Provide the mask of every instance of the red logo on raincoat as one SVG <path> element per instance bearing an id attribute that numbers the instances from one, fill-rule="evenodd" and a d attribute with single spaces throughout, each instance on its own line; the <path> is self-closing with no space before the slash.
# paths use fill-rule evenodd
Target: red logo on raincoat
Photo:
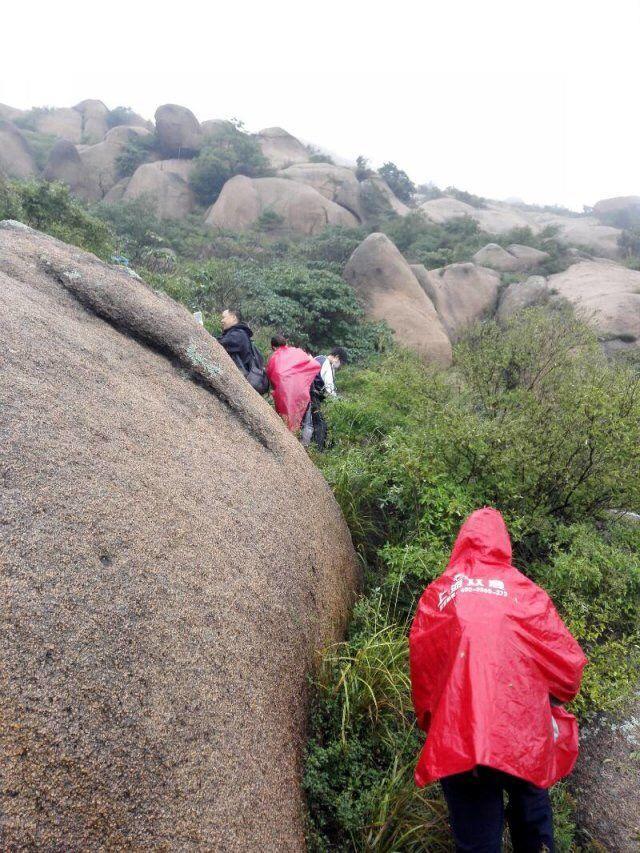
<path id="1" fill-rule="evenodd" d="M 312 357 L 301 349 L 287 346 L 277 348 L 270 357 L 266 369 L 271 386 L 275 409 L 285 422 L 290 430 L 295 432 L 299 429 L 306 409 L 310 402 L 310 387 L 315 377 L 321 369 L 321 365 Z"/>
<path id="2" fill-rule="evenodd" d="M 577 695 L 586 657 L 560 618 L 547 593 L 511 565 L 511 543 L 501 514 L 489 507 L 474 512 L 461 527 L 446 572 L 424 590 L 410 631 L 410 658 L 413 701 L 418 723 L 427 735 L 414 775 L 419 787 L 443 777 L 467 771 L 479 764 L 500 770 L 547 789 L 572 770 L 578 755 L 577 719 L 563 708 L 550 705 L 551 696 L 563 704 Z"/>

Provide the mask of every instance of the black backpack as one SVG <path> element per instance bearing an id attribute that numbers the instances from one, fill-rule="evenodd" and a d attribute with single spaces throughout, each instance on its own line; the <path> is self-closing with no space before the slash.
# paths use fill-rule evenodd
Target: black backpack
<path id="1" fill-rule="evenodd" d="M 270 385 L 266 372 L 262 355 L 253 341 L 250 340 L 251 357 L 250 357 L 248 370 L 245 370 L 246 377 L 249 383 L 259 394 L 264 395 L 268 393 Z"/>

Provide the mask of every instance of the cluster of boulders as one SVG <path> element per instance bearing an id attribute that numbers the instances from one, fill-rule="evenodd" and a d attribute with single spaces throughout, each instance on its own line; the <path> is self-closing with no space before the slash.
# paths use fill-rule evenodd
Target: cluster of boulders
<path id="1" fill-rule="evenodd" d="M 387 321 L 399 343 L 415 350 L 426 360 L 448 365 L 451 361 L 451 344 L 456 342 L 466 327 L 481 319 L 495 316 L 503 322 L 522 309 L 552 301 L 562 300 L 570 304 L 579 316 L 591 324 L 608 352 L 637 347 L 640 341 L 640 273 L 606 258 L 583 259 L 579 256 L 567 270 L 547 277 L 534 274 L 503 287 L 500 271 L 521 272 L 532 271 L 548 258 L 547 253 L 525 246 L 511 245 L 506 250 L 495 244 L 489 244 L 474 255 L 474 262 L 451 264 L 436 270 L 428 270 L 421 264 L 409 264 L 386 234 L 375 233 L 368 236 L 356 249 L 345 267 L 344 277 L 356 289 L 371 319 Z"/>
<path id="2" fill-rule="evenodd" d="M 74 194 L 88 202 L 103 200 L 107 203 L 136 200 L 144 195 L 158 217 L 180 219 L 199 211 L 189 180 L 194 160 L 204 145 L 211 144 L 234 127 L 229 121 L 209 120 L 200 123 L 191 110 L 173 103 L 160 106 L 155 113 L 155 125 L 128 111 L 109 111 L 101 101 L 85 101 L 69 109 L 33 110 L 28 121 L 37 133 L 57 138 L 43 172 L 45 179 L 65 182 Z M 254 136 L 272 172 L 270 177 L 250 178 L 240 175 L 228 181 L 216 202 L 204 214 L 204 221 L 214 229 L 241 231 L 254 226 L 268 213 L 281 230 L 307 235 L 316 234 L 328 225 L 356 226 L 367 220 L 367 201 L 372 195 L 383 208 L 403 216 L 409 210 L 378 175 L 359 181 L 354 170 L 327 162 L 312 162 L 312 150 L 283 129 L 275 127 L 262 130 Z M 18 125 L 28 114 L 0 104 L 0 171 L 17 178 L 34 176 L 38 172 L 27 136 Z M 135 138 L 150 138 L 155 134 L 142 162 L 130 177 L 119 175 L 119 158 Z"/>

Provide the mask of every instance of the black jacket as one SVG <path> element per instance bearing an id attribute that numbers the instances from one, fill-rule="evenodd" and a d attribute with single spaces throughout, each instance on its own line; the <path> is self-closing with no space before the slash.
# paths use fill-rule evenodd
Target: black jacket
<path id="1" fill-rule="evenodd" d="M 219 343 L 221 344 L 236 364 L 245 374 L 249 371 L 251 360 L 251 351 L 250 340 L 253 335 L 252 331 L 245 323 L 239 323 L 224 331 L 218 338 Z"/>

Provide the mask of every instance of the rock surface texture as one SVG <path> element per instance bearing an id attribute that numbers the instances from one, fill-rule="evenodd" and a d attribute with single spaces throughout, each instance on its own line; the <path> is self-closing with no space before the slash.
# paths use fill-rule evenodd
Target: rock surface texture
<path id="1" fill-rule="evenodd" d="M 186 217 L 195 209 L 196 201 L 187 179 L 194 164 L 191 160 L 179 160 L 173 159 L 144 164 L 138 167 L 128 183 L 121 197 L 125 202 L 145 196 L 159 219 L 178 219 Z M 112 192 L 110 200 L 117 200 L 116 194 Z"/>
<path id="2" fill-rule="evenodd" d="M 167 104 L 159 107 L 155 112 L 156 130 L 160 149 L 165 156 L 172 157 L 183 156 L 196 153 L 202 145 L 202 134 L 198 120 L 192 112 L 185 107 L 173 104 Z"/>
<path id="3" fill-rule="evenodd" d="M 261 130 L 256 136 L 263 154 L 273 169 L 283 169 L 293 164 L 307 162 L 309 158 L 309 153 L 304 145 L 292 135 L 282 128 L 278 127 L 272 127 Z"/>
<path id="4" fill-rule="evenodd" d="M 576 795 L 578 820 L 580 827 L 587 830 L 595 841 L 602 845 L 599 849 L 613 851 L 617 853 L 637 853 L 640 836 L 640 787 L 638 783 L 640 747 L 640 695 L 620 719 L 604 717 L 581 731 L 580 756 L 570 784 Z"/>
<path id="5" fill-rule="evenodd" d="M 249 386 L 224 351 L 184 309 L 118 268 L 16 223 L 0 224 L 0 393 L 3 405 L 0 433 L 2 481 L 0 652 L 0 746 L 3 758 L 0 835 L 5 850 L 138 850 L 303 851 L 305 846 L 300 774 L 308 675 L 318 648 L 340 636 L 357 583 L 358 567 L 348 531 L 327 484 L 269 406 Z"/>
<path id="6" fill-rule="evenodd" d="M 420 286 L 411 268 L 392 241 L 383 233 L 375 233 L 368 236 L 355 250 L 344 269 L 344 277 L 354 288 L 363 302 L 368 316 L 373 319 L 386 321 L 399 344 L 414 350 L 426 361 L 433 361 L 443 365 L 451 364 L 452 354 L 450 341 L 431 301 Z"/>

